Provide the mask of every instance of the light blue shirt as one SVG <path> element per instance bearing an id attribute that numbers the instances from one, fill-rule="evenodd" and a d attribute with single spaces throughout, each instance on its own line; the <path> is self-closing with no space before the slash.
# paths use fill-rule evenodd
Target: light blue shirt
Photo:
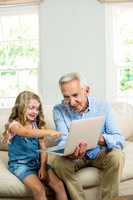
<path id="1" fill-rule="evenodd" d="M 106 143 L 106 147 L 105 147 L 104 147 L 107 151 L 111 151 L 113 149 L 123 149 L 124 145 L 124 138 L 121 134 L 121 132 L 117 125 L 114 114 L 113 113 L 111 105 L 107 102 L 106 101 L 98 100 L 94 97 L 90 96 L 88 96 L 89 108 L 83 113 L 74 112 L 69 106 L 65 105 L 63 101 L 61 102 L 63 103 L 54 106 L 53 113 L 54 120 L 56 128 L 56 130 L 62 133 L 61 137 L 58 141 L 58 145 L 63 146 L 65 145 L 69 132 L 70 126 L 70 124 L 72 120 L 83 119 L 104 115 L 105 119 L 101 132 L 104 138 Z M 103 146 L 97 145 L 96 148 L 89 150 L 86 151 L 86 157 L 88 157 L 92 159 L 95 159 L 98 153 L 103 149 Z"/>

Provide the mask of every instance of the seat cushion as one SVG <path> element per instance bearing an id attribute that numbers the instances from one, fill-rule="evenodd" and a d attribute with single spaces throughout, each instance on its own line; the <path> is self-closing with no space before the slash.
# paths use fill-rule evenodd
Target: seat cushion
<path id="1" fill-rule="evenodd" d="M 129 141 L 127 141 L 125 147 L 124 151 L 125 153 L 125 163 L 123 171 L 122 180 L 123 181 L 130 179 L 133 179 L 133 142 Z"/>
<path id="2" fill-rule="evenodd" d="M 1 139 L 1 134 L 3 133 L 6 122 L 7 123 L 9 115 L 11 111 L 11 109 L 0 109 L 0 137 Z M 0 151 L 1 150 L 7 150 L 8 145 L 7 144 L 3 144 L 0 139 Z"/>
<path id="3" fill-rule="evenodd" d="M 84 168 L 78 171 L 77 173 L 79 177 L 78 179 L 82 184 L 84 189 L 95 186 L 98 186 L 100 183 L 100 176 L 102 175 L 101 171 L 96 168 L 92 167 L 88 167 Z"/>
<path id="4" fill-rule="evenodd" d="M 99 185 L 100 183 L 100 179 L 102 175 L 102 171 L 97 169 L 98 168 L 89 167 L 85 167 L 87 168 L 82 169 L 78 172 L 79 180 L 82 184 L 84 188 L 86 188 Z M 126 141 L 125 148 L 124 147 L 125 159 L 125 163 L 122 176 L 121 181 L 125 181 L 131 179 L 133 179 L 133 161 L 132 157 L 133 151 L 133 142 L 129 141 Z"/>
<path id="5" fill-rule="evenodd" d="M 13 196 L 14 197 L 20 197 L 31 196 L 31 192 L 25 188 L 25 187 L 22 182 L 18 180 L 15 176 L 8 171 L 7 166 L 8 156 L 6 151 L 0 151 L 0 196 L 4 196 L 9 197 Z M 98 186 L 100 183 L 100 178 L 102 175 L 102 171 L 101 171 L 96 168 L 92 167 L 87 167 L 83 169 L 82 169 L 79 171 L 77 173 L 79 177 L 79 180 L 82 184 L 84 188 L 90 188 L 88 187 Z M 129 140 L 126 144 L 124 151 L 125 151 L 125 164 L 122 177 L 122 181 L 125 181 L 129 179 L 133 179 L 133 161 L 132 157 L 133 147 L 133 142 L 129 142 Z M 50 161 L 54 159 L 54 157 L 50 156 L 49 158 Z"/>
<path id="6" fill-rule="evenodd" d="M 24 186 L 18 178 L 17 178 L 11 173 L 10 172 L 7 167 L 7 162 L 8 158 L 7 153 L 6 151 L 0 151 L 0 196 L 4 196 L 9 197 L 13 196 L 14 197 L 21 197 L 30 195 L 30 193 Z"/>
<path id="7" fill-rule="evenodd" d="M 0 191 L 0 195 L 3 194 L 16 196 L 24 196 L 31 195 L 30 193 L 18 179 L 8 171 L 7 166 L 7 162 L 8 158 L 7 153 L 6 151 L 0 151 Z M 83 169 L 82 169 L 79 171 L 77 173 L 79 177 L 79 180 L 82 184 L 84 188 L 86 188 L 99 185 L 100 183 L 100 178 L 102 175 L 102 171 L 98 170 L 97 168 L 91 167 L 87 167 Z M 133 147 L 133 142 L 127 141 L 125 147 L 124 151 L 125 153 L 125 164 L 122 177 L 122 181 L 125 181 L 129 179 L 133 179 L 133 161 L 132 157 Z M 49 156 L 49 161 L 53 160 L 55 157 L 53 156 Z"/>
<path id="8" fill-rule="evenodd" d="M 27 197 L 32 196 L 32 195 L 31 191 L 26 188 L 22 182 L 9 171 L 7 165 L 8 167 L 7 161 L 8 163 L 8 156 L 6 151 L 0 151 L 0 197 Z M 54 195 L 53 194 L 53 192 L 45 186 L 44 186 L 46 190 L 48 196 Z"/>

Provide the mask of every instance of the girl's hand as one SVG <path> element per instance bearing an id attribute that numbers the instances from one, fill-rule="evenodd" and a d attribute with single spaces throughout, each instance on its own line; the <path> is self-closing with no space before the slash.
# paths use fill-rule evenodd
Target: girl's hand
<path id="1" fill-rule="evenodd" d="M 15 135 L 16 134 L 13 134 L 8 131 L 7 130 L 5 134 L 4 132 L 4 134 L 1 138 L 2 143 L 4 144 L 8 143 L 6 144 L 10 144 L 11 140 Z"/>
<path id="2" fill-rule="evenodd" d="M 41 167 L 38 172 L 38 176 L 41 181 L 45 181 L 48 177 L 48 175 L 46 171 L 45 167 Z"/>
<path id="3" fill-rule="evenodd" d="M 46 132 L 49 132 L 45 135 L 50 136 L 54 138 L 57 138 L 61 136 L 60 132 L 59 132 L 55 130 L 49 130 Z"/>
<path id="4" fill-rule="evenodd" d="M 3 144 L 9 144 L 10 143 L 11 135 L 9 132 L 10 131 L 6 131 L 1 137 L 0 139 Z"/>
<path id="5" fill-rule="evenodd" d="M 11 132 L 11 127 L 15 125 L 16 126 L 18 126 L 19 123 L 17 121 L 13 120 L 12 122 L 5 125 L 7 127 L 7 131 L 3 133 L 3 136 L 1 138 L 2 143 L 7 144 L 5 143 L 9 144 L 11 141 L 11 140 L 15 135 L 15 134 Z"/>

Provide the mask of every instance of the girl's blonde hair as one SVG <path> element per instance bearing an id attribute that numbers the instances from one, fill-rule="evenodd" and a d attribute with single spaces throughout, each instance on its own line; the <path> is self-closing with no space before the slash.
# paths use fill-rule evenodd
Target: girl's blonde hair
<path id="1" fill-rule="evenodd" d="M 26 118 L 26 111 L 28 104 L 31 99 L 34 99 L 38 101 L 39 105 L 39 111 L 36 121 L 38 128 L 44 128 L 45 126 L 44 116 L 43 111 L 42 104 L 39 96 L 36 94 L 30 91 L 24 91 L 20 93 L 17 97 L 14 105 L 12 109 L 11 113 L 9 117 L 8 122 L 5 126 L 5 132 L 4 132 L 5 134 L 8 129 L 8 125 L 14 120 L 15 120 L 19 121 L 22 125 L 25 125 L 27 119 Z"/>

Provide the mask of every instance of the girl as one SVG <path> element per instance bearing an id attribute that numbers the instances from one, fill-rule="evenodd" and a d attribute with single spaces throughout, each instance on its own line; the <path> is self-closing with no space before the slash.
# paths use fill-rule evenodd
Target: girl
<path id="1" fill-rule="evenodd" d="M 33 93 L 28 91 L 23 91 L 25 92 L 20 93 L 16 99 L 15 104 L 13 108 L 10 116 L 8 122 L 5 127 L 4 138 L 4 142 L 8 142 L 10 140 L 8 147 L 9 163 L 8 161 L 9 170 L 23 182 L 25 186 L 29 187 L 33 194 L 34 200 L 47 200 L 46 194 L 42 183 L 43 181 L 47 183 L 55 192 L 56 200 L 67 200 L 67 198 L 63 184 L 55 174 L 51 168 L 47 163 L 47 155 L 44 150 L 39 153 L 38 149 L 45 149 L 45 143 L 46 135 L 49 135 L 53 137 L 59 137 L 59 132 L 49 129 L 45 129 L 44 115 L 43 114 L 42 105 L 40 99 L 37 95 Z"/>

